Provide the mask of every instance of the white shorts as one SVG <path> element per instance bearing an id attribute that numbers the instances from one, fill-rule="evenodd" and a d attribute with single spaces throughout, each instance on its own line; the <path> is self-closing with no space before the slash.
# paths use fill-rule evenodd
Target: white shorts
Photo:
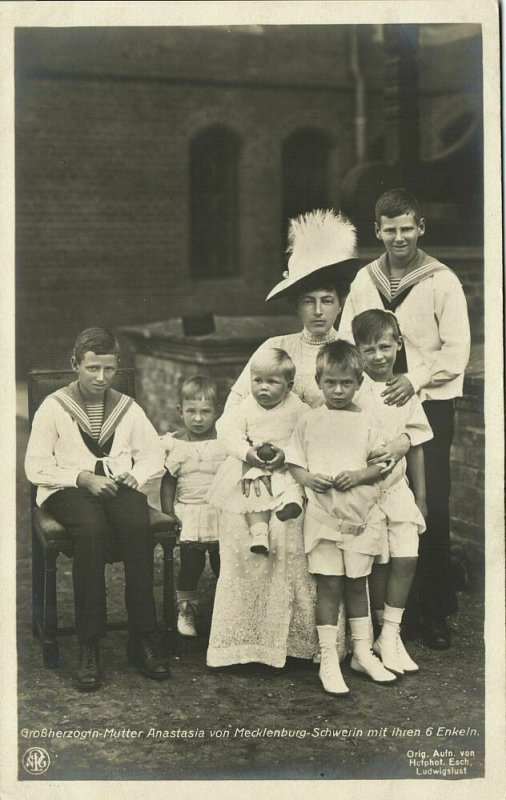
<path id="1" fill-rule="evenodd" d="M 417 524 L 413 522 L 396 522 L 388 520 L 387 522 L 388 528 L 387 535 L 383 537 L 380 554 L 374 558 L 375 563 L 384 564 L 388 563 L 391 557 L 399 558 L 406 557 L 416 558 L 418 556 L 419 540 L 419 529 Z"/>
<path id="2" fill-rule="evenodd" d="M 308 554 L 308 561 L 309 573 L 315 574 L 341 576 L 345 575 L 350 578 L 357 578 L 364 577 L 370 574 L 375 556 L 342 549 L 337 542 L 326 539 L 320 539 L 313 549 Z"/>

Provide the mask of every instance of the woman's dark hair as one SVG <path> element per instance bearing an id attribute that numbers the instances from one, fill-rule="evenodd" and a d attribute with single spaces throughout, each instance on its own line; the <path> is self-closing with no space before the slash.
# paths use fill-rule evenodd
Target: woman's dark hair
<path id="1" fill-rule="evenodd" d="M 337 286 L 330 282 L 325 282 L 321 280 L 312 282 L 308 281 L 302 281 L 290 292 L 289 297 L 294 305 L 301 296 L 317 291 L 335 292 L 339 299 L 339 292 Z"/>
<path id="2" fill-rule="evenodd" d="M 294 304 L 301 295 L 320 290 L 330 291 L 331 290 L 335 291 L 339 300 L 343 302 L 349 291 L 350 284 L 356 274 L 359 263 L 357 259 L 351 259 L 348 261 L 344 262 L 319 269 L 309 276 L 296 284 L 288 293 L 290 301 Z"/>

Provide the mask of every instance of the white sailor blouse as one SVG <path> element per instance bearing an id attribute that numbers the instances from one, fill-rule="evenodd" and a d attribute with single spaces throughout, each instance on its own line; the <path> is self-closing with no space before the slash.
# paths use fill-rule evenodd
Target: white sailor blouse
<path id="1" fill-rule="evenodd" d="M 395 293 L 391 296 L 387 258 L 385 254 L 359 271 L 351 286 L 343 311 L 338 332 L 339 337 L 353 342 L 351 324 L 355 315 L 372 308 L 392 310 L 397 318 L 405 346 L 407 365 L 407 375 L 421 400 L 442 400 L 462 396 L 464 372 L 470 355 L 470 332 L 466 300 L 461 284 L 455 273 L 446 266 L 418 249 L 417 258 L 413 266 L 401 280 Z"/>
<path id="2" fill-rule="evenodd" d="M 91 429 L 85 406 L 76 381 L 50 395 L 45 399 L 35 414 L 25 459 L 25 470 L 28 480 L 37 487 L 37 503 L 39 507 L 53 493 L 63 488 L 76 486 L 77 477 L 81 471 L 87 470 L 112 477 L 127 471 L 134 476 L 140 487 L 149 479 L 163 473 L 164 452 L 156 432 L 143 411 L 133 399 L 111 388 L 106 390 L 104 398 L 104 418 L 99 439 L 93 441 Z"/>

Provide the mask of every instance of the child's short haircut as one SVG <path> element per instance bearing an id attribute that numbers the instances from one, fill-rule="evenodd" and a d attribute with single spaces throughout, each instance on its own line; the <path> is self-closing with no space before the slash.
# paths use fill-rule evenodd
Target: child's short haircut
<path id="1" fill-rule="evenodd" d="M 217 407 L 218 396 L 217 387 L 213 380 L 205 376 L 196 375 L 184 381 L 181 386 L 180 391 L 180 403 L 182 407 L 184 400 L 203 400 L 208 401 Z"/>
<path id="2" fill-rule="evenodd" d="M 396 188 L 387 191 L 380 196 L 375 205 L 375 216 L 376 222 L 379 227 L 382 215 L 390 219 L 405 214 L 412 214 L 417 224 L 422 218 L 422 211 L 420 203 L 414 195 L 402 188 Z"/>
<path id="3" fill-rule="evenodd" d="M 352 332 L 356 345 L 373 343 L 377 341 L 388 332 L 391 332 L 395 340 L 399 339 L 401 334 L 397 320 L 393 313 L 379 309 L 369 309 L 355 316 L 352 321 Z"/>
<path id="4" fill-rule="evenodd" d="M 363 372 L 363 365 L 361 357 L 356 347 L 344 340 L 339 339 L 325 345 L 319 350 L 316 361 L 316 379 L 320 380 L 322 374 L 325 368 L 336 366 L 354 372 L 359 381 Z"/>
<path id="5" fill-rule="evenodd" d="M 81 362 L 87 352 L 92 352 L 98 355 L 116 355 L 119 359 L 120 349 L 118 341 L 112 332 L 104 328 L 98 327 L 94 327 L 83 330 L 77 337 L 74 347 L 73 355 L 78 365 Z"/>
<path id="6" fill-rule="evenodd" d="M 250 370 L 260 370 L 265 371 L 270 369 L 284 374 L 285 379 L 289 382 L 293 381 L 295 376 L 295 365 L 288 353 L 284 350 L 280 348 L 269 348 L 254 356 L 251 362 Z"/>

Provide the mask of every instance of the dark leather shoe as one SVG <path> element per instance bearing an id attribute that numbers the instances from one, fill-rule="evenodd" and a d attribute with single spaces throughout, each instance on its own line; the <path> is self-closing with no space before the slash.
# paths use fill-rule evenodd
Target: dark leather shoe
<path id="1" fill-rule="evenodd" d="M 451 644 L 451 632 L 444 617 L 428 617 L 424 622 L 423 634 L 425 643 L 432 649 L 437 650 L 444 650 L 449 648 Z"/>
<path id="2" fill-rule="evenodd" d="M 154 634 L 144 634 L 146 635 L 131 636 L 128 641 L 127 650 L 127 656 L 130 663 L 134 664 L 141 673 L 147 677 L 157 680 L 166 680 L 170 675 L 170 673 L 167 659 L 161 654 L 159 645 Z"/>
<path id="3" fill-rule="evenodd" d="M 79 691 L 93 691 L 100 688 L 102 681 L 99 644 L 98 639 L 92 642 L 80 644 L 79 651 L 79 663 L 78 668 L 74 676 L 74 684 Z"/>

